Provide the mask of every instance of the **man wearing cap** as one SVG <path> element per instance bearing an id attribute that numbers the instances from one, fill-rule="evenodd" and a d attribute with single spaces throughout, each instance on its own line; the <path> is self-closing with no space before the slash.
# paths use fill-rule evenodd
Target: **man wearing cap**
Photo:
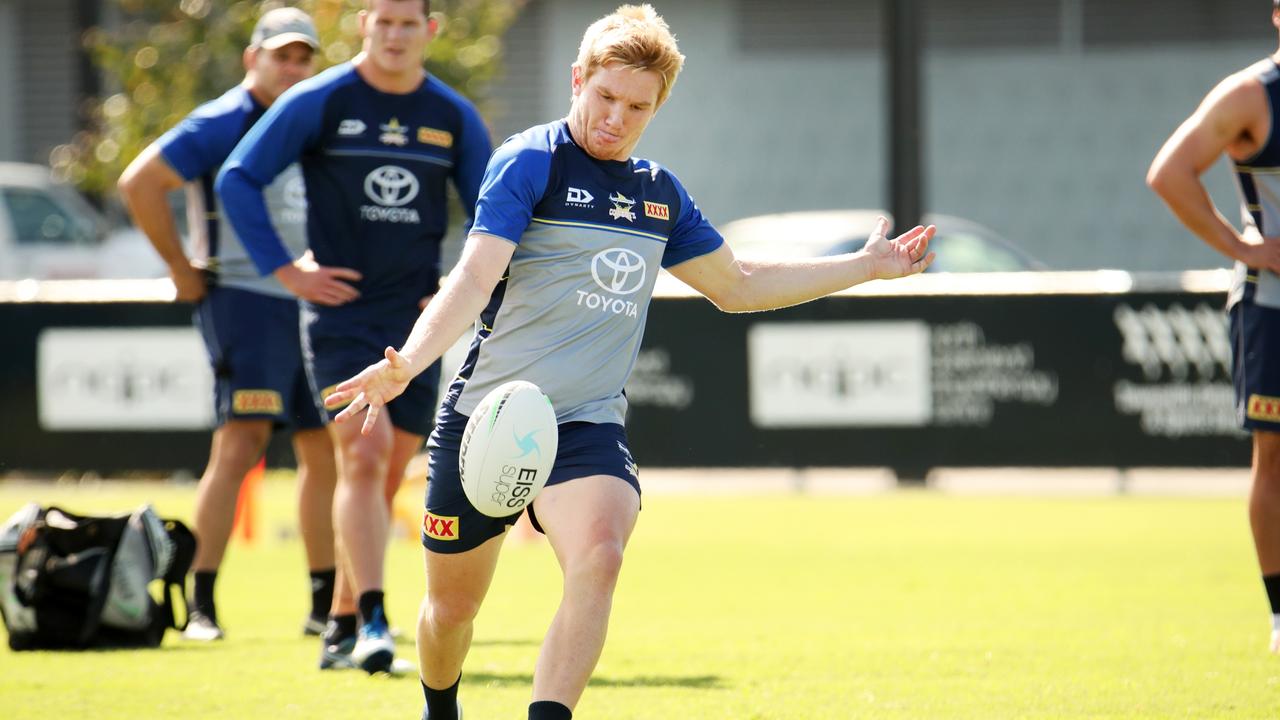
<path id="1" fill-rule="evenodd" d="M 243 56 L 244 82 L 202 106 L 141 152 L 120 177 L 119 188 L 134 220 L 169 266 L 178 301 L 195 303 L 195 323 L 203 336 L 214 374 L 216 421 L 208 464 L 198 486 L 194 520 L 199 543 L 193 565 L 194 580 L 186 638 L 207 641 L 224 637 L 214 603 L 213 585 L 230 535 L 240 482 L 263 454 L 274 426 L 291 426 L 298 465 L 300 523 L 312 579 L 312 613 L 303 630 L 319 635 L 332 599 L 335 569 L 331 508 L 336 478 L 333 450 L 307 384 L 300 343 L 297 300 L 274 278 L 259 276 L 225 217 L 212 187 L 217 173 L 238 141 L 285 90 L 313 74 L 313 54 L 320 44 L 311 18 L 293 7 L 266 12 L 257 24 Z M 294 258 L 301 256 L 306 248 L 306 201 L 301 172 L 293 165 L 267 191 L 271 220 Z M 188 258 L 177 231 L 167 193 L 186 185 L 192 256 Z M 331 285 L 347 287 L 336 278 L 357 279 L 353 271 L 330 268 Z"/>
<path id="2" fill-rule="evenodd" d="M 367 358 L 401 339 L 439 285 L 441 240 L 447 227 L 447 186 L 452 184 L 468 217 L 473 211 L 491 147 L 486 127 L 472 103 L 423 69 L 426 47 L 436 27 L 426 0 L 366 0 L 359 19 L 363 50 L 350 62 L 333 67 L 289 91 L 242 140 L 224 164 L 216 185 L 230 219 L 260 273 L 274 276 L 303 300 L 304 347 L 312 386 L 322 393 L 367 365 Z M 328 425 L 342 466 L 334 503 L 335 527 L 344 556 L 349 559 L 360 625 L 350 658 L 371 674 L 394 667 L 394 645 L 387 628 L 383 603 L 384 557 L 390 522 L 386 500 L 399 484 L 407 464 L 429 434 L 436 409 L 439 363 L 419 376 L 366 436 L 346 425 Z M 268 221 L 263 191 L 291 164 L 300 162 L 307 183 L 310 261 L 295 261 Z M 361 275 L 339 289 L 326 285 L 343 266 L 357 269 Z M 325 650 L 342 647 L 345 638 L 331 636 Z"/>

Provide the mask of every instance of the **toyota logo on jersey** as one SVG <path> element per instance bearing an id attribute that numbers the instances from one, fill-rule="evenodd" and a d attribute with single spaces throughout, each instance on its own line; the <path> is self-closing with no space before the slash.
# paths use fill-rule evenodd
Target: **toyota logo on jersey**
<path id="1" fill-rule="evenodd" d="M 591 265 L 592 276 L 597 286 L 608 294 L 577 290 L 577 306 L 602 313 L 630 317 L 638 317 L 639 305 L 635 302 L 614 297 L 618 295 L 630 295 L 639 291 L 645 284 L 647 263 L 644 258 L 634 251 L 624 248 L 611 248 L 598 253 L 593 257 Z"/>
<path id="2" fill-rule="evenodd" d="M 385 207 L 398 207 L 409 203 L 417 196 L 419 189 L 418 180 L 412 173 L 398 166 L 386 165 L 373 170 L 365 179 L 364 188 L 368 198 Z"/>
<path id="3" fill-rule="evenodd" d="M 646 262 L 637 252 L 624 248 L 611 248 L 595 255 L 592 261 L 592 274 L 595 281 L 602 289 L 615 294 L 630 295 L 639 290 L 644 283 L 646 272 Z"/>
<path id="4" fill-rule="evenodd" d="M 416 209 L 402 207 L 416 198 L 420 188 L 418 179 L 409 171 L 399 166 L 385 165 L 375 169 L 366 176 L 364 183 L 365 195 L 377 205 L 365 205 L 361 207 L 362 219 L 370 222 L 419 223 L 421 219 Z"/>

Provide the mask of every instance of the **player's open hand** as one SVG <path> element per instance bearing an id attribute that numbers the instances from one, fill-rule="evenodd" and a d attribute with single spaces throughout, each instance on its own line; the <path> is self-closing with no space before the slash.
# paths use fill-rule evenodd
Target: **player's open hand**
<path id="1" fill-rule="evenodd" d="M 360 294 L 357 289 L 346 281 L 358 281 L 362 278 L 359 272 L 351 268 L 321 266 L 315 261 L 310 249 L 292 264 L 282 266 L 275 273 L 285 288 L 300 298 L 319 305 L 334 306 L 341 305 L 358 298 Z"/>
<path id="2" fill-rule="evenodd" d="M 323 399 L 326 406 L 340 406 L 345 403 L 349 403 L 335 418 L 335 422 L 344 422 L 368 408 L 361 431 L 365 435 L 371 433 L 376 421 L 384 406 L 403 392 L 415 374 L 408 360 L 391 347 L 387 347 L 384 352 L 384 359 L 368 367 L 355 376 L 338 384 L 334 392 Z"/>
<path id="3" fill-rule="evenodd" d="M 929 266 L 935 257 L 934 253 L 928 251 L 928 245 L 936 230 L 934 226 L 918 226 L 892 239 L 885 237 L 889 227 L 887 219 L 880 217 L 864 248 L 873 262 L 873 277 L 880 279 L 891 279 L 922 272 Z"/>

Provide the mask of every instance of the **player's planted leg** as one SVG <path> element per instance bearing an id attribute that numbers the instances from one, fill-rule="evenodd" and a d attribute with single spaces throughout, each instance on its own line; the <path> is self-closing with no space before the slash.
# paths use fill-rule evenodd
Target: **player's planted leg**
<path id="1" fill-rule="evenodd" d="M 420 611 L 417 636 L 417 646 L 420 662 L 420 674 L 427 706 L 423 716 L 438 720 L 450 720 L 449 709 L 455 706 L 460 674 L 473 636 L 473 622 L 492 581 L 504 535 L 499 535 L 466 552 L 449 554 L 425 551 L 427 590 Z"/>

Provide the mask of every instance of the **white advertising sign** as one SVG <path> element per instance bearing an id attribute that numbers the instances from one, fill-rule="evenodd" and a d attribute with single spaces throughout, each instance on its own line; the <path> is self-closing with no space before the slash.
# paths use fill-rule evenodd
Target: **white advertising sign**
<path id="1" fill-rule="evenodd" d="M 186 430 L 211 428 L 213 420 L 212 378 L 204 346 L 195 328 L 127 328 L 103 329 L 54 328 L 42 331 L 37 346 L 37 401 L 40 426 L 45 430 Z"/>
<path id="2" fill-rule="evenodd" d="M 748 330 L 749 403 L 752 422 L 762 428 L 872 426 L 925 426 L 931 419 L 930 331 L 926 322 L 914 321 L 841 322 L 757 323 Z"/>

